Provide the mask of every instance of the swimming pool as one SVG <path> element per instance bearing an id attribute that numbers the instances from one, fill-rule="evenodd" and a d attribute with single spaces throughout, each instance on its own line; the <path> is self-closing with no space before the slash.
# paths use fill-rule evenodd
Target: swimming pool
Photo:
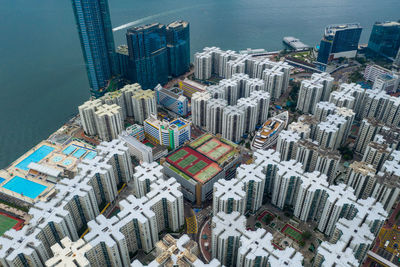
<path id="1" fill-rule="evenodd" d="M 20 169 L 27 171 L 29 163 L 33 162 L 37 163 L 49 154 L 54 150 L 54 148 L 46 145 L 43 145 L 40 147 L 35 151 L 19 163 L 15 166 Z"/>
<path id="2" fill-rule="evenodd" d="M 81 148 L 79 149 L 73 153 L 73 155 L 75 158 L 79 158 L 84 155 L 87 151 L 88 150 L 84 149 Z"/>
<path id="3" fill-rule="evenodd" d="M 77 147 L 73 145 L 71 145 L 69 146 L 63 150 L 63 154 L 68 155 L 70 155 Z"/>
<path id="4" fill-rule="evenodd" d="M 63 161 L 63 164 L 66 166 L 68 166 L 72 164 L 74 162 L 70 159 L 67 159 Z"/>
<path id="5" fill-rule="evenodd" d="M 61 156 L 56 156 L 52 158 L 52 161 L 55 163 L 59 162 L 63 159 L 62 158 Z"/>
<path id="6" fill-rule="evenodd" d="M 92 158 L 96 157 L 97 153 L 93 151 L 91 151 L 83 158 L 88 159 L 94 159 Z"/>
<path id="7" fill-rule="evenodd" d="M 0 185 L 4 180 L 5 182 L 5 179 L 0 177 Z"/>
<path id="8" fill-rule="evenodd" d="M 44 191 L 47 187 L 43 185 L 28 180 L 18 176 L 16 176 L 6 183 L 3 187 L 14 192 L 21 194 L 30 198 L 34 199 Z"/>

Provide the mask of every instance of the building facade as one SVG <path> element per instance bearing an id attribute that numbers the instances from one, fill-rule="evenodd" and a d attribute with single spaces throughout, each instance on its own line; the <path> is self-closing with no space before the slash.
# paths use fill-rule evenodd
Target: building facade
<path id="1" fill-rule="evenodd" d="M 327 64 L 330 60 L 336 59 L 340 57 L 350 58 L 354 58 L 357 53 L 359 40 L 361 35 L 362 27 L 358 24 L 344 24 L 342 25 L 330 25 L 325 28 L 324 36 L 321 41 L 319 49 L 317 61 L 323 64 Z"/>
<path id="2" fill-rule="evenodd" d="M 72 5 L 78 30 L 82 51 L 86 66 L 90 86 L 91 94 L 96 97 L 100 97 L 106 91 L 104 90 L 112 76 L 118 74 L 118 67 L 115 52 L 115 48 L 109 9 L 107 0 L 83 1 L 85 0 L 73 0 Z"/>

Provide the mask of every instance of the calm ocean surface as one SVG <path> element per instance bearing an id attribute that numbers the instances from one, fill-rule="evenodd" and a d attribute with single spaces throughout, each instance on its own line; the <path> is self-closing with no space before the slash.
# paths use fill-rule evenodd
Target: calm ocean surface
<path id="1" fill-rule="evenodd" d="M 23 153 L 57 129 L 69 118 L 77 112 L 77 106 L 89 98 L 89 89 L 71 6 L 70 0 L 0 0 L 0 168 L 5 167 Z M 305 0 L 301 1 L 287 0 L 109 0 L 113 27 L 134 21 L 140 24 L 155 22 L 167 23 L 179 19 L 188 20 L 191 24 L 191 50 L 192 54 L 206 46 L 219 46 L 224 49 L 264 48 L 271 51 L 282 48 L 282 37 L 291 35 L 299 38 L 309 45 L 316 45 L 322 36 L 324 25 L 351 22 L 360 22 L 364 28 L 361 43 L 367 42 L 374 21 L 399 20 L 400 0 Z M 124 43 L 124 30 L 115 33 L 116 45 Z"/>

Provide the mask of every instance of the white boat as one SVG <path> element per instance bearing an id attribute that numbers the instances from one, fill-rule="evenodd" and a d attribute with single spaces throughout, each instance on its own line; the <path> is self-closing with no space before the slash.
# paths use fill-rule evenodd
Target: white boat
<path id="1" fill-rule="evenodd" d="M 289 115 L 288 110 L 275 116 L 269 119 L 263 124 L 262 128 L 258 131 L 253 139 L 251 146 L 252 150 L 263 149 L 267 149 L 275 145 L 277 141 L 277 137 L 282 130 L 286 128 L 289 120 Z"/>

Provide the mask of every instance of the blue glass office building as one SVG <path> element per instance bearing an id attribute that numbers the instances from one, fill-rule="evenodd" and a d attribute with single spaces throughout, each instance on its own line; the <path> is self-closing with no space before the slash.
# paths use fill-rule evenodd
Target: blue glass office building
<path id="1" fill-rule="evenodd" d="M 129 54 L 129 65 L 128 72 L 129 79 L 133 82 L 137 82 L 147 89 L 152 89 L 158 84 L 164 84 L 168 82 L 169 78 L 179 76 L 189 71 L 190 63 L 190 44 L 189 23 L 182 21 L 178 21 L 172 23 L 167 26 L 157 23 L 147 25 L 128 29 L 126 35 Z"/>
<path id="2" fill-rule="evenodd" d="M 153 89 L 158 84 L 165 84 L 168 80 L 168 57 L 166 37 L 166 26 L 155 22 L 154 24 L 152 24 L 128 29 L 126 36 L 129 53 L 130 64 L 132 64 L 132 71 L 129 78 L 132 81 L 138 82 L 145 89 Z"/>
<path id="3" fill-rule="evenodd" d="M 374 24 L 370 37 L 368 44 L 368 48 L 374 52 L 385 57 L 395 58 L 399 50 L 400 44 L 400 22 L 386 22 L 382 23 L 378 22 Z"/>
<path id="4" fill-rule="evenodd" d="M 331 60 L 341 57 L 351 58 L 356 56 L 358 47 L 358 45 L 362 30 L 361 26 L 358 24 L 346 24 L 342 25 L 333 25 L 326 27 L 324 36 L 321 41 L 318 56 L 317 61 L 321 63 L 326 64 Z"/>
<path id="5" fill-rule="evenodd" d="M 182 75 L 188 71 L 190 67 L 190 36 L 189 23 L 184 21 L 177 21 L 167 25 L 167 43 L 169 63 L 169 75 L 175 77 Z"/>
<path id="6" fill-rule="evenodd" d="M 115 56 L 115 48 L 108 4 L 108 0 L 72 0 L 72 4 L 81 44 L 81 46 L 85 62 L 90 85 L 91 94 L 97 97 L 104 94 L 104 90 L 112 76 L 118 73 L 118 67 Z"/>

